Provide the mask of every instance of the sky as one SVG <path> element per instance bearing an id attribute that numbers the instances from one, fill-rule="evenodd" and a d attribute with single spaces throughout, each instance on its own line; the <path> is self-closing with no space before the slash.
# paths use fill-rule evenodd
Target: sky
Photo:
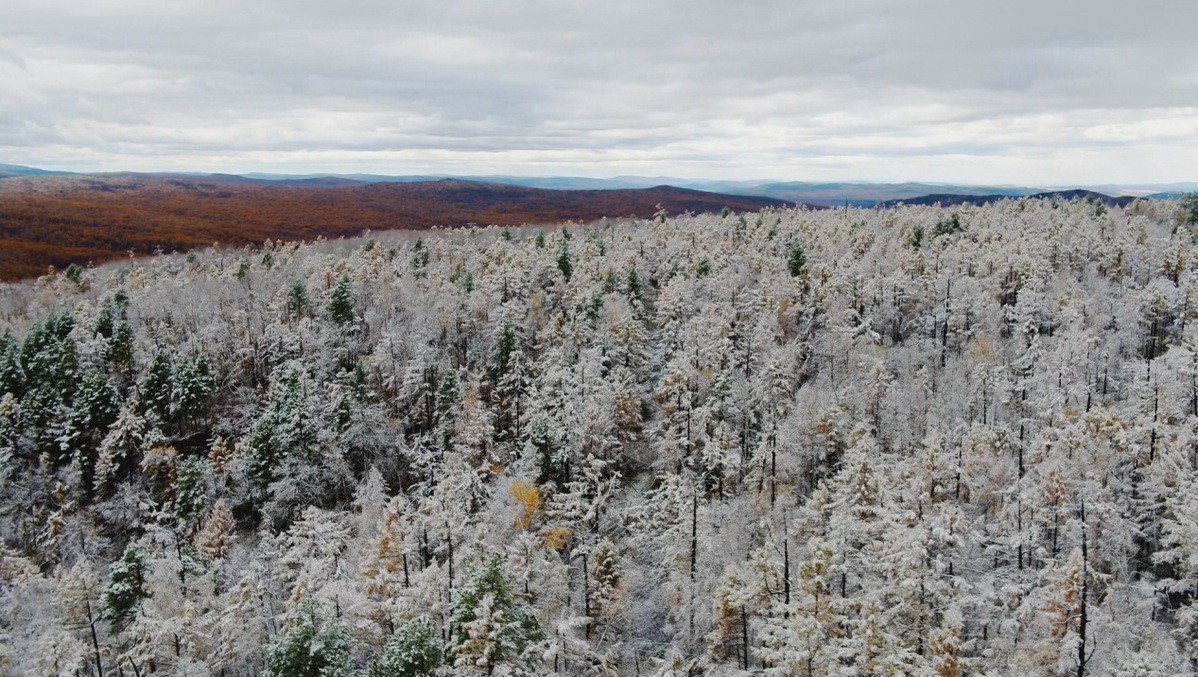
<path id="1" fill-rule="evenodd" d="M 665 1 L 297 0 L 3 0 L 0 4 L 0 162 L 78 171 L 164 171 L 572 176 L 667 176 L 729 180 L 904 181 L 1036 185 L 1198 181 L 1198 3 L 1191 0 L 1003 0 L 815 0 Z"/>

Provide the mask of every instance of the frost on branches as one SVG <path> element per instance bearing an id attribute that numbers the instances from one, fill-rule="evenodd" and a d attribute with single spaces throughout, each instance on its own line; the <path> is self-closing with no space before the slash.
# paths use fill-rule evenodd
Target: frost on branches
<path id="1" fill-rule="evenodd" d="M 725 213 L 537 228 L 375 233 L 369 241 L 286 243 L 150 258 L 0 287 L 0 672 L 36 675 L 744 675 L 1193 674 L 1198 660 L 1198 284 L 1192 200 L 1099 209 L 1093 203 L 1018 199 L 978 207 Z"/>

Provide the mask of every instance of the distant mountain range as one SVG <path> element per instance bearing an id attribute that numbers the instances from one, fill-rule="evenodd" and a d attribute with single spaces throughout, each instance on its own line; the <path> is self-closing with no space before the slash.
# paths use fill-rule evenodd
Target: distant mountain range
<path id="1" fill-rule="evenodd" d="M 0 164 L 0 179 L 21 176 L 44 176 L 67 175 L 73 174 L 72 172 L 68 172 L 38 169 L 38 168 L 16 165 Z"/>
<path id="2" fill-rule="evenodd" d="M 984 205 L 1011 198 L 1013 196 L 996 194 L 986 195 L 966 195 L 941 193 L 913 198 L 887 201 L 879 204 L 885 207 L 892 207 L 900 205 L 939 205 L 945 207 L 961 205 Z M 1089 200 L 1109 206 L 1124 207 L 1140 197 L 1134 196 L 1113 196 L 1089 190 L 1079 189 L 1047 191 L 1023 196 L 1032 199 Z"/>
<path id="3" fill-rule="evenodd" d="M 555 190 L 614 190 L 641 189 L 664 185 L 719 194 L 764 197 L 794 203 L 803 203 L 815 206 L 846 206 L 870 207 L 880 204 L 893 204 L 899 201 L 910 204 L 950 203 L 981 203 L 1003 198 L 1051 194 L 1074 190 L 1084 190 L 1110 197 L 1136 197 L 1173 198 L 1187 192 L 1198 191 L 1198 182 L 1162 184 L 1113 184 L 1090 186 L 995 186 L 910 182 L 898 183 L 749 181 L 708 180 L 661 176 L 654 177 L 620 176 L 604 179 L 581 177 L 538 177 L 495 175 L 455 175 L 429 174 L 417 175 L 248 173 L 243 175 L 190 173 L 100 173 L 92 176 L 112 176 L 193 179 L 198 178 L 227 185 L 270 185 L 296 187 L 347 187 L 378 183 L 416 183 L 449 179 Z M 68 175 L 72 172 L 52 171 L 23 166 L 0 164 L 0 178 L 24 176 Z"/>

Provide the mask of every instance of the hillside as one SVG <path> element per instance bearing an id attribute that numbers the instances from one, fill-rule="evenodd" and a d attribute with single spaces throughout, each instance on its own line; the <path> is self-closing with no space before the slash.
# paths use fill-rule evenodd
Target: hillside
<path id="1" fill-rule="evenodd" d="M 359 239 L 152 257 L 0 287 L 0 671 L 9 674 L 300 674 L 300 658 L 324 665 L 325 674 L 415 675 L 962 675 L 1193 674 L 1198 593 L 1198 250 L 1177 204 L 1146 201 L 1099 210 L 1085 201 L 1013 200 L 980 207 L 799 210 L 603 222 L 566 228 L 385 232 Z M 424 190 L 470 193 L 476 186 L 435 183 Z"/>
<path id="2" fill-rule="evenodd" d="M 0 281 L 43 275 L 49 265 L 61 269 L 70 264 L 94 264 L 158 250 L 183 252 L 217 242 L 233 246 L 276 240 L 307 240 L 358 235 L 367 230 L 412 229 L 479 224 L 514 225 L 595 220 L 604 217 L 651 216 L 661 210 L 670 214 L 724 210 L 751 211 L 784 203 L 768 198 L 721 195 L 661 186 L 647 189 L 562 191 L 449 180 L 415 183 L 361 183 L 340 179 L 317 179 L 277 182 L 233 176 L 204 176 L 79 175 L 73 176 L 7 178 L 0 182 Z"/>
<path id="3" fill-rule="evenodd" d="M 1077 200 L 1098 203 L 1108 207 L 1114 206 L 1125 207 L 1138 198 L 1130 196 L 1121 196 L 1115 197 L 1088 190 L 1074 189 L 1072 190 L 1049 191 L 1020 196 L 993 194 L 956 194 L 940 193 L 902 199 L 891 200 L 881 203 L 885 207 L 893 207 L 901 205 L 951 206 L 968 205 L 980 206 L 1006 200 L 1017 199 L 1021 197 L 1037 200 L 1063 200 L 1068 201 Z"/>

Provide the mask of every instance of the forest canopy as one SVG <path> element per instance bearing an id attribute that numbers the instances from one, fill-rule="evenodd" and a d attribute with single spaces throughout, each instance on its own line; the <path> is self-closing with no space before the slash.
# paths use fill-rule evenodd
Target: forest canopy
<path id="1" fill-rule="evenodd" d="M 981 207 L 787 210 L 614 220 L 563 228 L 475 228 L 194 251 L 79 269 L 0 287 L 0 667 L 11 675 L 527 675 L 1192 674 L 1198 655 L 1198 326 L 1198 279 L 1189 203 L 1139 200 L 1125 209 L 1090 202 L 1012 199 Z"/>

